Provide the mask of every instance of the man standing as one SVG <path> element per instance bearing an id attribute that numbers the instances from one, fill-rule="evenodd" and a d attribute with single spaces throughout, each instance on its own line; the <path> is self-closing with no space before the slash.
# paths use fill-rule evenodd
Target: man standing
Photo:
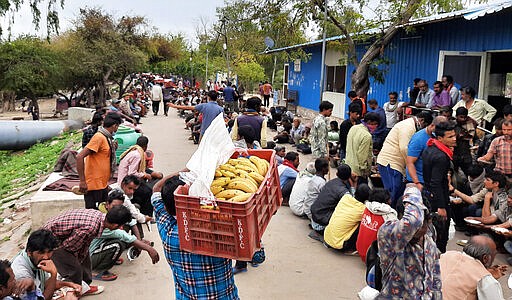
<path id="1" fill-rule="evenodd" d="M 380 120 L 379 116 L 375 113 L 367 113 L 364 117 L 364 119 L 362 123 L 351 128 L 348 134 L 347 139 L 346 164 L 351 168 L 352 172 L 358 176 L 359 178 L 358 182 L 367 182 L 367 177 L 370 176 L 373 157 L 373 148 L 372 135 L 371 133 L 375 131 L 379 124 Z"/>
<path id="2" fill-rule="evenodd" d="M 432 100 L 434 96 L 434 91 L 430 89 L 426 80 L 420 80 L 418 84 L 419 90 L 420 90 L 417 98 L 415 104 L 416 107 L 425 108 L 430 108 L 432 104 Z"/>
<path id="3" fill-rule="evenodd" d="M 444 88 L 448 93 L 450 97 L 450 105 L 448 106 L 454 106 L 459 100 L 459 93 L 458 89 L 454 85 L 454 80 L 452 76 L 450 75 L 443 75 L 442 78 L 442 83 Z"/>
<path id="4" fill-rule="evenodd" d="M 398 113 L 399 109 L 403 103 L 404 102 L 398 102 L 398 93 L 396 92 L 390 92 L 388 96 L 389 96 L 389 102 L 386 102 L 383 107 L 384 110 L 386 115 L 386 122 L 388 131 L 391 130 L 398 121 Z"/>
<path id="5" fill-rule="evenodd" d="M 373 148 L 380 150 L 382 146 L 387 133 L 386 114 L 383 108 L 379 106 L 376 99 L 370 99 L 368 102 L 368 112 L 373 112 L 378 114 L 380 120 L 379 125 L 375 131 L 372 135 L 373 144 Z"/>
<path id="6" fill-rule="evenodd" d="M 43 227 L 54 235 L 60 243 L 60 247 L 54 251 L 52 259 L 64 281 L 72 282 L 76 284 L 82 284 L 82 281 L 90 285 L 92 281 L 91 264 L 89 251 L 89 247 L 93 239 L 99 237 L 106 228 L 113 230 L 118 229 L 131 220 L 131 216 L 129 210 L 123 206 L 118 206 L 111 209 L 106 215 L 97 210 L 85 209 L 76 209 L 67 211 L 62 214 L 49 219 Z M 94 286 L 90 286 L 90 293 L 94 294 L 102 291 L 102 287 Z"/>
<path id="7" fill-rule="evenodd" d="M 217 92 L 213 91 L 209 91 L 207 94 L 208 99 L 208 103 L 202 103 L 195 106 L 177 105 L 172 103 L 168 103 L 169 107 L 185 110 L 195 110 L 203 114 L 203 118 L 201 123 L 200 134 L 200 140 L 207 129 L 216 117 L 224 111 L 222 107 L 218 105 L 217 100 L 217 96 L 218 96 Z"/>
<path id="8" fill-rule="evenodd" d="M 355 91 L 350 91 L 347 95 L 351 103 L 358 103 L 362 108 L 362 113 L 361 117 L 362 117 L 366 114 L 367 110 L 365 100 L 359 97 Z"/>
<path id="9" fill-rule="evenodd" d="M 499 300 L 504 299 L 502 289 L 500 283 L 495 279 L 502 277 L 501 267 L 492 267 L 494 259 L 497 253 L 495 242 L 490 237 L 481 235 L 472 236 L 464 247 L 463 252 L 453 251 L 449 251 L 440 256 L 440 263 L 443 299 L 448 300 L 468 299 L 472 298 L 477 299 L 494 299 Z"/>
<path id="10" fill-rule="evenodd" d="M 436 117 L 432 123 L 423 129 L 415 133 L 412 137 L 408 145 L 407 155 L 406 162 L 406 177 L 407 181 L 415 184 L 417 188 L 421 191 L 423 188 L 424 183 L 423 174 L 423 162 L 421 156 L 423 152 L 427 147 L 427 141 L 433 137 L 433 132 L 435 129 L 436 124 L 447 121 L 447 118 L 441 116 Z"/>
<path id="11" fill-rule="evenodd" d="M 265 107 L 269 107 L 269 101 L 271 94 L 273 90 L 272 85 L 267 81 L 266 80 L 262 87 L 263 93 L 264 105 Z"/>
<path id="12" fill-rule="evenodd" d="M 482 119 L 489 123 L 498 111 L 484 100 L 475 99 L 476 91 L 471 87 L 465 87 L 461 89 L 461 96 L 462 100 L 456 103 L 452 110 L 456 111 L 460 107 L 465 107 L 468 111 L 468 116 L 474 120 L 479 124 L 477 125 L 482 125 Z"/>
<path id="13" fill-rule="evenodd" d="M 428 140 L 427 146 L 422 155 L 423 162 L 424 192 L 431 204 L 433 212 L 437 212 L 438 216 L 434 223 L 437 234 L 437 238 L 436 243 L 438 248 L 442 253 L 446 252 L 446 248 L 448 240 L 448 236 L 450 221 L 450 201 L 449 196 L 448 173 L 451 167 L 453 158 L 453 148 L 456 144 L 455 124 L 451 121 L 438 123 L 434 129 L 435 137 Z"/>
<path id="14" fill-rule="evenodd" d="M 328 101 L 322 101 L 319 107 L 320 114 L 314 119 L 313 124 L 311 131 L 310 137 L 311 147 L 313 157 L 318 158 L 328 158 L 327 146 L 328 148 L 328 128 L 327 117 L 331 116 L 334 105 Z"/>
<path id="15" fill-rule="evenodd" d="M 362 114 L 362 109 L 360 105 L 356 103 L 350 103 L 349 106 L 349 113 L 348 111 L 349 118 L 344 120 L 340 125 L 339 142 L 339 148 L 340 146 L 339 155 L 341 160 L 345 159 L 346 155 L 347 141 L 347 137 L 350 130 L 353 126 L 361 123 L 360 119 Z"/>
<path id="16" fill-rule="evenodd" d="M 116 157 L 115 152 L 117 145 L 113 138 L 113 134 L 117 131 L 122 121 L 120 116 L 114 113 L 108 113 L 104 120 L 103 126 L 98 128 L 98 132 L 95 134 L 87 145 L 77 156 L 77 170 L 80 180 L 79 189 L 81 193 L 84 193 L 85 207 L 96 209 L 96 204 L 105 200 L 108 192 L 108 181 L 115 169 L 116 165 Z"/>
<path id="17" fill-rule="evenodd" d="M 155 116 L 158 114 L 159 110 L 160 103 L 163 99 L 163 96 L 162 83 L 157 83 L 152 86 L 151 91 L 152 109 Z M 164 115 L 167 115 L 166 111 Z"/>
<path id="18" fill-rule="evenodd" d="M 449 94 L 444 88 L 443 90 L 443 85 L 441 81 L 436 81 L 433 86 L 434 90 L 434 95 L 432 99 L 431 108 L 434 109 L 438 109 L 442 107 L 451 106 L 451 99 Z"/>
<path id="19" fill-rule="evenodd" d="M 409 186 L 405 191 L 403 200 L 398 201 L 397 210 L 399 219 L 385 222 L 378 230 L 378 246 L 382 272 L 382 288 L 380 294 L 376 299 L 442 299 L 440 267 L 439 262 L 439 252 L 429 232 L 429 224 L 432 217 L 427 207 L 422 200 L 421 192 L 415 186 Z"/>
<path id="20" fill-rule="evenodd" d="M 391 193 L 391 207 L 396 208 L 396 201 L 402 196 L 404 188 L 404 182 L 403 178 L 405 175 L 406 162 L 408 146 L 413 134 L 429 125 L 433 119 L 430 113 L 426 112 L 421 112 L 417 115 L 399 122 L 394 126 L 388 134 L 384 142 L 382 149 L 378 155 L 377 160 L 377 164 L 384 187 Z"/>
<path id="21" fill-rule="evenodd" d="M 225 106 L 227 108 L 229 112 L 238 112 L 238 107 L 237 96 L 235 90 L 232 86 L 232 82 L 227 82 L 227 86 L 223 89 L 223 91 Z"/>
<path id="22" fill-rule="evenodd" d="M 492 141 L 487 154 L 477 159 L 480 162 L 489 162 L 493 157 L 496 163 L 495 170 L 500 172 L 506 175 L 510 181 L 512 178 L 512 121 L 507 120 L 503 122 L 502 129 L 503 135 L 497 138 Z"/>
<path id="23" fill-rule="evenodd" d="M 454 148 L 453 155 L 454 170 L 457 172 L 460 168 L 464 174 L 467 174 L 469 168 L 472 164 L 472 157 L 471 148 L 476 132 L 477 122 L 468 116 L 468 110 L 464 107 L 460 107 L 455 110 L 456 120 L 456 125 L 455 129 L 457 141 L 456 147 Z"/>

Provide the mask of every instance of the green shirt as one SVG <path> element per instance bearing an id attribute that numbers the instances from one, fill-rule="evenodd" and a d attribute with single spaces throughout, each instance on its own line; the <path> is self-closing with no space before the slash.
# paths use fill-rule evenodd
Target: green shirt
<path id="1" fill-rule="evenodd" d="M 96 238 L 92 241 L 89 249 L 90 253 L 99 248 L 104 241 L 105 243 L 105 240 L 112 239 L 117 239 L 129 244 L 133 243 L 136 239 L 135 235 L 130 235 L 130 234 L 123 230 L 118 229 L 114 230 L 113 231 L 107 228 L 106 227 L 103 231 L 102 235 L 98 238 Z"/>
<path id="2" fill-rule="evenodd" d="M 373 148 L 372 136 L 364 124 L 357 124 L 359 125 L 352 126 L 348 134 L 347 138 L 346 155 L 345 160 L 346 164 L 350 166 L 353 172 L 359 176 L 365 177 L 370 175 L 372 162 L 372 146 Z"/>

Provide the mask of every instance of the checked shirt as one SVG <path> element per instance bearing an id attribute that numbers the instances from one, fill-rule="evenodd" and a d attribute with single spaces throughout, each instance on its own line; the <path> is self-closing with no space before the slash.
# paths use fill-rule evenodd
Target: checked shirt
<path id="1" fill-rule="evenodd" d="M 61 248 L 75 255 L 81 263 L 89 254 L 89 247 L 93 239 L 101 236 L 104 228 L 104 224 L 105 214 L 97 210 L 89 209 L 73 209 L 65 212 L 48 220 L 43 228 L 52 232 L 60 242 Z"/>
<path id="2" fill-rule="evenodd" d="M 232 261 L 228 259 L 195 254 L 180 250 L 178 232 L 178 225 L 176 219 L 165 210 L 164 204 L 161 198 L 161 193 L 154 193 L 151 200 L 154 207 L 157 226 L 163 243 L 165 257 L 172 270 L 175 286 L 175 299 L 239 299 L 232 271 Z"/>

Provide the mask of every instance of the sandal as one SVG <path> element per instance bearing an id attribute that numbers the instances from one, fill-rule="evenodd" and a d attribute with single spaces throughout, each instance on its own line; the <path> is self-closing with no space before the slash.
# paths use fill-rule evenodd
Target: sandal
<path id="1" fill-rule="evenodd" d="M 117 279 L 118 277 L 117 275 L 112 273 L 108 271 L 104 271 L 104 272 L 96 274 L 97 275 L 93 276 L 93 280 L 106 281 L 113 281 Z"/>

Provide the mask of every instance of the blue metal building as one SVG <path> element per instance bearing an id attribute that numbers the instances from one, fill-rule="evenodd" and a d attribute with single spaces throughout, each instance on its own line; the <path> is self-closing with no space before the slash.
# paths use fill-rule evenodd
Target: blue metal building
<path id="1" fill-rule="evenodd" d="M 397 91 L 402 101 L 409 102 L 408 92 L 412 87 L 412 80 L 417 77 L 427 80 L 430 86 L 444 74 L 453 75 L 457 86 L 472 86 L 477 90 L 478 98 L 488 100 L 491 105 L 500 108 L 509 103 L 512 96 L 512 0 L 459 11 L 437 15 L 412 21 L 397 34 L 385 51 L 384 56 L 392 62 L 386 67 L 385 83 L 381 84 L 372 80 L 368 99 L 376 98 L 381 106 L 388 101 L 388 92 Z M 285 65 L 285 82 L 284 91 L 295 91 L 298 107 L 317 111 L 320 98 L 321 46 L 322 40 L 273 50 L 271 51 L 286 51 L 301 48 L 311 56 L 307 62 L 297 61 Z M 339 63 L 342 53 L 330 50 L 326 54 L 326 81 L 327 90 L 324 94 L 324 99 L 331 101 L 335 104 L 334 116 L 343 117 L 348 101 L 345 95 L 350 91 L 350 76 L 354 69 L 353 65 L 343 66 Z M 363 54 L 367 45 L 357 45 L 358 55 Z M 344 79 L 344 85 L 336 81 L 336 77 Z M 342 35 L 328 40 L 342 40 Z"/>

